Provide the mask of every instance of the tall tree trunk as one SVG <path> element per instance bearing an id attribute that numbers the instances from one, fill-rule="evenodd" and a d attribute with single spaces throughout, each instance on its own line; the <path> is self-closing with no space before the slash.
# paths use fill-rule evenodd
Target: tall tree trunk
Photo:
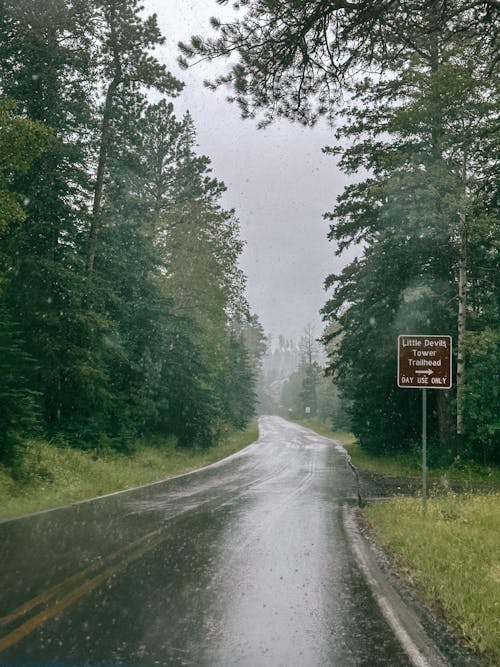
<path id="1" fill-rule="evenodd" d="M 443 123 L 441 91 L 439 82 L 436 82 L 436 76 L 439 71 L 442 64 L 442 48 L 441 44 L 442 36 L 442 20 L 440 14 L 440 4 L 439 0 L 433 0 L 429 12 L 429 24 L 428 28 L 429 32 L 429 61 L 432 94 L 431 119 L 431 148 L 433 157 L 436 162 L 442 161 L 443 157 L 442 141 L 443 137 Z"/>
<path id="2" fill-rule="evenodd" d="M 89 237 L 87 261 L 87 269 L 89 273 L 93 273 L 95 259 L 97 248 L 98 237 L 101 225 L 101 216 L 105 173 L 111 133 L 111 116 L 114 94 L 119 83 L 119 79 L 115 77 L 111 82 L 107 90 L 102 121 L 97 172 L 93 203 L 91 223 Z"/>
<path id="3" fill-rule="evenodd" d="M 457 411 L 456 430 L 459 437 L 463 435 L 463 409 L 465 382 L 465 346 L 466 324 L 467 296 L 467 224 L 466 213 L 463 209 L 459 215 L 459 252 L 458 275 L 458 338 L 457 361 Z M 465 169 L 465 157 L 462 174 L 465 191 L 466 176 Z M 466 193 L 464 193 L 464 199 L 463 208 L 465 209 Z"/>
<path id="4" fill-rule="evenodd" d="M 111 120 L 114 97 L 117 88 L 122 81 L 123 76 L 119 49 L 117 40 L 116 11 L 115 7 L 112 3 L 106 18 L 109 24 L 110 32 L 110 43 L 113 55 L 113 75 L 106 92 L 101 130 L 97 172 L 93 203 L 92 216 L 89 237 L 87 260 L 87 269 L 89 274 L 93 273 L 99 233 L 101 226 L 101 217 L 105 175 L 111 135 Z"/>

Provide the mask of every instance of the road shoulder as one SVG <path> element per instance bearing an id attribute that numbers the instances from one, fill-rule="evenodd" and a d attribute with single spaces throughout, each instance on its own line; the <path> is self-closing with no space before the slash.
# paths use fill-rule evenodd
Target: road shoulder
<path id="1" fill-rule="evenodd" d="M 391 560 L 375 540 L 362 520 L 362 514 L 355 507 L 345 506 L 343 510 L 344 528 L 356 561 L 369 585 L 382 613 L 401 643 L 415 667 L 484 667 L 484 664 L 464 650 L 448 625 L 428 608 L 415 591 L 403 578 Z"/>

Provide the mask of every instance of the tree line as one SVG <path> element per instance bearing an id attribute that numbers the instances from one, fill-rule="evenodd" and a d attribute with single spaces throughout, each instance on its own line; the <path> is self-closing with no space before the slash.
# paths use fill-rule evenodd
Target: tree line
<path id="1" fill-rule="evenodd" d="M 316 418 L 331 426 L 333 430 L 350 430 L 349 407 L 336 386 L 325 372 L 324 365 L 324 356 L 314 328 L 309 323 L 305 328 L 298 345 L 298 355 L 296 367 L 283 384 L 281 392 L 281 414 L 292 419 Z"/>
<path id="2" fill-rule="evenodd" d="M 153 56 L 153 49 L 164 41 L 154 16 L 144 16 L 138 0 L 1 0 L 0 19 L 0 461 L 15 463 L 29 434 L 42 433 L 80 447 L 105 446 L 127 451 L 139 435 L 175 435 L 180 446 L 212 446 L 226 427 L 243 428 L 254 413 L 256 374 L 265 343 L 261 325 L 250 313 L 245 295 L 245 278 L 237 264 L 242 248 L 235 211 L 224 209 L 220 200 L 226 186 L 212 175 L 209 157 L 197 154 L 196 131 L 190 114 L 177 118 L 171 100 L 184 86 Z M 151 102 L 150 91 L 156 91 L 156 102 Z"/>
<path id="3" fill-rule="evenodd" d="M 325 148 L 352 179 L 326 217 L 330 224 L 329 237 L 338 253 L 355 248 L 357 256 L 340 274 L 325 279 L 330 296 L 322 311 L 327 326 L 323 339 L 329 354 L 329 371 L 350 407 L 351 427 L 365 449 L 379 453 L 411 449 L 420 438 L 420 393 L 396 387 L 396 339 L 402 333 L 452 335 L 454 344 L 454 389 L 430 392 L 430 430 L 435 460 L 465 457 L 498 464 L 500 447 L 500 352 L 498 170 L 498 33 L 498 0 L 376 0 L 318 0 L 274 3 L 251 0 L 241 3 L 240 14 L 233 22 L 211 22 L 218 35 L 182 45 L 184 66 L 194 57 L 232 57 L 225 72 L 210 83 L 214 87 L 229 85 L 244 117 L 256 118 L 263 126 L 282 116 L 311 126 L 324 115 L 336 129 L 336 144 Z"/>

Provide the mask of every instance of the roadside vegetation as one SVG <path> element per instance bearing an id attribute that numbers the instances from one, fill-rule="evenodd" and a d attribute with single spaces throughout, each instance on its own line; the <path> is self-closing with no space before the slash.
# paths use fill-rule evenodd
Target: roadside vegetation
<path id="1" fill-rule="evenodd" d="M 8 467 L 0 465 L 0 518 L 14 517 L 129 488 L 181 474 L 224 458 L 258 439 L 257 421 L 253 420 L 245 430 L 227 432 L 216 446 L 206 449 L 179 449 L 174 438 L 165 439 L 160 442 L 145 441 L 137 445 L 132 452 L 125 454 L 108 449 L 104 450 L 82 451 L 63 445 L 58 446 L 42 440 L 30 440 L 26 445 L 23 459 L 14 472 Z"/>
<path id="2" fill-rule="evenodd" d="M 500 577 L 500 564 L 498 558 L 500 551 L 500 493 L 481 495 L 458 495 L 449 493 L 443 496 L 431 498 L 428 503 L 427 516 L 423 517 L 421 500 L 414 498 L 398 498 L 368 507 L 364 512 L 379 543 L 387 550 L 406 577 L 435 609 L 443 614 L 470 648 L 486 659 L 492 666 L 500 664 L 499 621 Z"/>

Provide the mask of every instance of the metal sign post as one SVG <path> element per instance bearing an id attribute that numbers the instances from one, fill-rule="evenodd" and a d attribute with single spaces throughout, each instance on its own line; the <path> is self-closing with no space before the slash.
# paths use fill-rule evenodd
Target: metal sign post
<path id="1" fill-rule="evenodd" d="M 450 336 L 430 335 L 399 335 L 398 340 L 398 387 L 403 388 L 417 388 L 422 389 L 422 482 L 423 512 L 426 516 L 427 508 L 427 389 L 450 389 L 452 385 L 451 371 L 452 341 Z"/>
<path id="2" fill-rule="evenodd" d="M 427 512 L 427 390 L 425 387 L 422 391 L 422 486 L 423 508 L 424 517 Z"/>

